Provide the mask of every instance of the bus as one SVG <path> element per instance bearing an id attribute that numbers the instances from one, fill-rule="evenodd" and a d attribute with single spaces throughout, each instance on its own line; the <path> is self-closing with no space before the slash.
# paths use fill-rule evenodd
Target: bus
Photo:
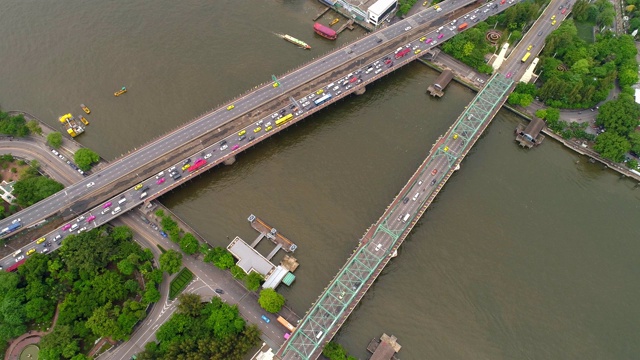
<path id="1" fill-rule="evenodd" d="M 521 61 L 524 63 L 524 61 L 525 63 L 530 56 L 532 54 L 529 52 L 527 52 L 524 57 L 523 57 Z"/>
<path id="2" fill-rule="evenodd" d="M 293 115 L 291 114 L 287 114 L 287 115 L 277 120 L 276 120 L 275 124 L 278 126 L 279 126 L 285 123 L 293 118 Z"/>
<path id="3" fill-rule="evenodd" d="M 295 331 L 296 327 L 295 327 L 291 324 L 285 319 L 281 316 L 280 315 L 277 319 L 277 321 L 285 327 L 290 331 L 292 332 Z"/>
<path id="4" fill-rule="evenodd" d="M 332 98 L 332 95 L 328 93 L 315 100 L 314 99 L 314 103 L 318 106 L 326 102 L 327 101 Z"/>

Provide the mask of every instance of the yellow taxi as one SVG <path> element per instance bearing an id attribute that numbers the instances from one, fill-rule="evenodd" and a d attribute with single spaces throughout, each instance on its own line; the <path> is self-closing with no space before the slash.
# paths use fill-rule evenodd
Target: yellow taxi
<path id="1" fill-rule="evenodd" d="M 527 49 L 528 51 L 532 49 L 533 45 L 532 44 L 528 46 Z"/>
<path id="2" fill-rule="evenodd" d="M 269 125 L 271 126 L 267 126 L 265 129 L 266 133 L 267 132 L 273 129 L 273 126 Z"/>
<path id="3" fill-rule="evenodd" d="M 227 110 L 231 110 L 235 108 L 235 105 L 231 104 L 233 105 L 229 105 L 227 108 Z"/>
<path id="4" fill-rule="evenodd" d="M 325 91 L 322 89 L 320 89 L 316 91 L 316 94 L 319 95 L 323 93 Z"/>
<path id="5" fill-rule="evenodd" d="M 273 83 L 272 87 L 273 85 L 273 88 L 276 88 L 280 85 L 277 83 Z"/>
<path id="6" fill-rule="evenodd" d="M 188 169 L 191 165 L 190 164 L 186 164 L 182 166 L 182 171 L 184 171 Z"/>
<path id="7" fill-rule="evenodd" d="M 238 136 L 242 136 L 242 135 L 246 134 L 246 130 L 241 130 L 238 134 Z"/>
<path id="8" fill-rule="evenodd" d="M 136 191 L 142 188 L 144 186 L 142 185 L 144 184 L 140 183 L 134 186 L 134 190 L 136 190 Z"/>
<path id="9" fill-rule="evenodd" d="M 458 138 L 458 134 L 454 134 L 453 138 L 454 140 Z"/>
<path id="10" fill-rule="evenodd" d="M 428 2 L 428 0 L 426 1 L 424 1 L 422 5 L 422 6 L 426 6 Z"/>
<path id="11" fill-rule="evenodd" d="M 552 23 L 552 25 L 555 25 L 556 24 L 556 20 L 553 20 Z"/>
<path id="12" fill-rule="evenodd" d="M 256 133 L 260 132 L 262 128 L 261 127 L 257 127 L 252 131 L 255 133 Z"/>
<path id="13" fill-rule="evenodd" d="M 26 252 L 26 255 L 28 256 L 36 252 L 36 249 L 34 248 L 31 249 Z"/>
<path id="14" fill-rule="evenodd" d="M 554 20 L 556 17 L 556 15 L 553 15 L 551 18 L 551 20 Z"/>
<path id="15" fill-rule="evenodd" d="M 424 36 L 419 39 L 420 42 L 424 42 L 426 40 L 426 36 Z"/>
<path id="16" fill-rule="evenodd" d="M 46 242 L 46 238 L 44 237 L 42 237 L 36 240 L 36 244 L 40 244 L 44 242 L 45 240 Z"/>
<path id="17" fill-rule="evenodd" d="M 417 54 L 421 52 L 421 49 L 416 49 L 414 53 Z"/>
<path id="18" fill-rule="evenodd" d="M 446 145 L 443 150 L 443 151 L 447 152 L 449 149 L 448 145 L 447 147 Z"/>

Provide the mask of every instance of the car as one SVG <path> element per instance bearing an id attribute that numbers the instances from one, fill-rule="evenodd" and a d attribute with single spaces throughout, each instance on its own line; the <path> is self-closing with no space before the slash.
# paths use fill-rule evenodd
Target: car
<path id="1" fill-rule="evenodd" d="M 554 25 L 556 24 L 556 20 L 553 20 L 551 24 Z"/>
<path id="2" fill-rule="evenodd" d="M 23 255 L 21 255 L 17 257 L 16 256 L 15 261 L 18 262 L 24 259 L 26 257 Z"/>
<path id="3" fill-rule="evenodd" d="M 261 315 L 262 320 L 267 323 L 271 322 L 270 321 L 270 319 L 265 315 Z"/>
<path id="4" fill-rule="evenodd" d="M 352 88 L 352 85 L 347 85 L 345 88 L 345 90 L 348 90 Z"/>
<path id="5" fill-rule="evenodd" d="M 424 36 L 419 39 L 420 42 L 424 42 L 426 40 L 426 36 Z"/>
<path id="6" fill-rule="evenodd" d="M 225 144 L 221 146 L 220 149 L 222 151 L 226 150 L 228 147 L 228 146 L 229 145 Z"/>
<path id="7" fill-rule="evenodd" d="M 241 130 L 238 134 L 238 136 L 242 136 L 242 135 L 246 134 L 246 130 L 242 129 L 244 130 Z M 255 125 L 259 125 L 261 123 L 259 122 Z"/>
<path id="8" fill-rule="evenodd" d="M 159 172 L 158 174 L 156 174 L 155 178 L 158 179 L 164 176 L 164 171 Z"/>
<path id="9" fill-rule="evenodd" d="M 416 49 L 418 50 L 415 50 L 414 54 L 419 54 L 421 51 L 421 49 Z"/>
<path id="10" fill-rule="evenodd" d="M 243 135 L 238 137 L 238 141 L 242 141 L 246 139 L 246 135 Z"/>
<path id="11" fill-rule="evenodd" d="M 87 227 L 83 227 L 81 228 L 76 232 L 79 234 L 87 230 Z"/>
<path id="12" fill-rule="evenodd" d="M 36 240 L 36 244 L 40 244 L 46 241 L 46 238 L 44 237 L 42 237 Z"/>
<path id="13" fill-rule="evenodd" d="M 316 91 L 316 94 L 319 95 L 323 93 L 325 91 L 322 89 L 320 89 Z"/>
<path id="14" fill-rule="evenodd" d="M 424 182 L 421 180 L 420 180 L 418 181 L 418 185 L 420 185 Z"/>
<path id="15" fill-rule="evenodd" d="M 81 216 L 78 218 L 77 217 L 77 222 L 79 222 L 85 219 L 85 216 L 83 215 Z"/>
<path id="16" fill-rule="evenodd" d="M 541 36 L 543 32 L 541 31 L 539 31 L 537 35 L 540 36 Z"/>
<path id="17" fill-rule="evenodd" d="M 410 26 L 408 26 L 403 30 L 408 31 L 412 29 L 412 27 Z"/>
<path id="18" fill-rule="evenodd" d="M 94 186 L 96 184 L 93 182 L 88 182 L 90 183 L 86 184 L 86 187 L 89 188 Z"/>
<path id="19" fill-rule="evenodd" d="M 436 184 L 436 179 L 433 179 L 430 183 L 431 187 L 432 186 Z"/>
<path id="20" fill-rule="evenodd" d="M 454 140 L 458 138 L 458 134 L 454 134 L 453 138 Z"/>
<path id="21" fill-rule="evenodd" d="M 531 43 L 527 48 L 527 51 L 531 50 L 533 46 Z"/>
<path id="22" fill-rule="evenodd" d="M 250 136 L 248 140 L 248 141 L 252 141 L 256 138 L 254 136 Z"/>
<path id="23" fill-rule="evenodd" d="M 378 243 L 375 248 L 375 249 L 373 250 L 378 251 L 381 249 L 382 245 L 383 244 Z"/>
<path id="24" fill-rule="evenodd" d="M 440 39 L 444 37 L 444 34 L 442 33 L 440 34 L 439 34 L 437 38 Z"/>
<path id="25" fill-rule="evenodd" d="M 18 219 L 14 219 L 12 222 L 12 224 L 15 224 L 21 222 L 21 218 L 16 218 Z"/>
<path id="26" fill-rule="evenodd" d="M 275 81 L 272 85 L 273 88 L 277 88 L 279 85 L 280 84 L 276 82 Z"/>
<path id="27" fill-rule="evenodd" d="M 110 207 L 106 207 L 108 208 L 103 209 L 101 212 L 102 215 L 104 215 L 110 212 Z"/>
<path id="28" fill-rule="evenodd" d="M 136 185 L 135 185 L 133 189 L 137 191 L 138 190 L 139 190 L 144 186 L 142 185 L 144 184 L 140 183 Z"/>
<path id="29" fill-rule="evenodd" d="M 431 175 L 436 175 L 438 171 L 438 169 L 433 169 L 431 173 Z"/>
<path id="30" fill-rule="evenodd" d="M 506 78 L 511 78 L 512 74 L 512 72 L 508 72 L 506 75 Z"/>
<path id="31" fill-rule="evenodd" d="M 386 61 L 385 59 L 385 64 L 388 64 L 392 62 L 392 60 L 391 59 L 387 59 Z"/>
<path id="32" fill-rule="evenodd" d="M 506 0 L 501 0 L 500 4 L 502 5 L 506 3 Z"/>
<path id="33" fill-rule="evenodd" d="M 351 83 L 353 83 L 357 81 L 358 79 L 358 78 L 354 76 L 355 77 L 350 78 L 349 81 Z"/>
<path id="34" fill-rule="evenodd" d="M 120 207 L 116 207 L 111 213 L 113 214 L 111 215 L 114 215 L 120 212 L 121 210 L 121 208 Z"/>
<path id="35" fill-rule="evenodd" d="M 67 159 L 61 154 L 58 155 L 58 156 L 61 160 L 65 161 Z"/>
<path id="36" fill-rule="evenodd" d="M 36 252 L 36 249 L 34 248 L 29 249 L 26 253 L 26 256 L 30 256 L 32 254 Z"/>
<path id="37" fill-rule="evenodd" d="M 314 98 L 315 98 L 316 94 L 315 94 L 311 93 L 313 94 L 308 95 L 308 99 L 310 100 Z"/>
<path id="38" fill-rule="evenodd" d="M 53 238 L 53 241 L 56 242 L 61 239 L 61 235 L 59 234 L 57 235 Z"/>
<path id="39" fill-rule="evenodd" d="M 46 247 L 43 249 L 42 249 L 41 253 L 43 253 L 43 254 L 48 252 L 50 250 Z"/>
<path id="40" fill-rule="evenodd" d="M 237 144 L 233 146 L 232 149 L 233 150 L 237 150 L 240 146 L 241 145 Z"/>
<path id="41" fill-rule="evenodd" d="M 438 43 L 437 40 L 434 40 L 431 45 L 436 45 Z"/>
<path id="42" fill-rule="evenodd" d="M 90 222 L 95 220 L 96 218 L 96 216 L 92 215 L 87 218 L 87 222 Z"/>
<path id="43" fill-rule="evenodd" d="M 214 291 L 219 294 L 224 294 L 224 291 L 221 289 L 216 288 Z"/>
<path id="44" fill-rule="evenodd" d="M 262 129 L 261 127 L 257 127 L 255 128 L 254 128 L 253 132 L 256 133 L 260 132 Z"/>
<path id="45" fill-rule="evenodd" d="M 187 164 L 183 165 L 181 169 L 183 170 L 181 171 L 185 171 L 191 166 L 190 164 Z"/>
<path id="46" fill-rule="evenodd" d="M 562 9 L 561 14 L 565 14 L 567 10 L 568 9 Z"/>
<path id="47" fill-rule="evenodd" d="M 433 40 L 433 38 L 429 38 L 424 42 L 427 44 L 431 43 Z"/>
<path id="48" fill-rule="evenodd" d="M 54 149 L 52 149 L 51 152 L 56 156 L 60 155 L 59 154 L 59 152 Z"/>
<path id="49" fill-rule="evenodd" d="M 159 231 L 160 235 L 165 238 L 169 237 L 168 236 L 164 231 Z"/>
<path id="50" fill-rule="evenodd" d="M 163 176 L 162 178 L 158 179 L 156 183 L 159 185 L 164 183 L 166 180 Z"/>
<path id="51" fill-rule="evenodd" d="M 338 297 L 341 301 L 344 297 L 346 293 L 345 291 L 342 291 Z"/>
<path id="52" fill-rule="evenodd" d="M 226 140 L 222 140 L 219 145 L 222 146 L 228 143 L 227 142 Z M 190 159 L 189 160 L 190 162 Z"/>
<path id="53" fill-rule="evenodd" d="M 229 105 L 227 108 L 227 110 L 231 110 L 235 108 L 235 105 L 231 104 L 233 105 Z"/>
<path id="54" fill-rule="evenodd" d="M 446 145 L 443 149 L 443 151 L 447 152 L 449 149 L 448 145 L 447 147 Z"/>
<path id="55" fill-rule="evenodd" d="M 551 20 L 554 20 L 556 17 L 556 15 L 552 15 Z"/>
<path id="56" fill-rule="evenodd" d="M 265 128 L 265 132 L 267 132 L 273 129 L 273 126 L 270 125 Z"/>
<path id="57" fill-rule="evenodd" d="M 69 229 L 69 228 L 73 225 L 69 223 L 69 224 L 64 225 L 61 229 L 63 231 L 65 231 Z"/>
<path id="58" fill-rule="evenodd" d="M 207 153 L 204 157 L 205 160 L 210 158 L 212 155 L 211 153 Z"/>
<path id="59" fill-rule="evenodd" d="M 84 175 L 84 171 L 80 169 L 77 169 L 78 172 L 82 175 Z"/>

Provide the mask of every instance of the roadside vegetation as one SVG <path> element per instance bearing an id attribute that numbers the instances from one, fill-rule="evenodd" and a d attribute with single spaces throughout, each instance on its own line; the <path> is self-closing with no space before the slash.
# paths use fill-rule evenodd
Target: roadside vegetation
<path id="1" fill-rule="evenodd" d="M 401 17 L 407 14 L 411 9 L 419 0 L 399 0 L 398 3 L 398 10 L 396 14 L 396 16 Z"/>
<path id="2" fill-rule="evenodd" d="M 260 293 L 259 299 L 258 301 L 261 307 L 268 312 L 272 313 L 276 313 L 281 310 L 285 303 L 285 297 L 278 293 L 273 289 L 267 288 L 269 289 L 263 289 Z"/>
<path id="3" fill-rule="evenodd" d="M 49 146 L 55 149 L 59 149 L 61 147 L 62 143 L 62 134 L 59 132 L 55 131 L 48 134 L 47 137 L 46 141 Z"/>
<path id="4" fill-rule="evenodd" d="M 25 137 L 31 134 L 31 131 L 27 124 L 26 120 L 22 114 L 12 116 L 5 112 L 0 111 L 0 133 L 11 136 L 20 137 Z"/>
<path id="5" fill-rule="evenodd" d="M 203 303 L 201 297 L 196 294 L 181 294 L 178 298 L 180 302 L 177 312 L 172 315 L 169 320 L 160 326 L 156 334 L 157 342 L 147 343 L 144 351 L 137 355 L 138 360 L 210 359 L 240 360 L 244 359 L 249 350 L 260 343 L 260 332 L 255 325 L 247 325 L 240 316 L 237 306 L 229 306 L 217 297 L 213 297 L 211 302 Z"/>
<path id="6" fill-rule="evenodd" d="M 74 157 L 74 161 L 79 168 L 84 171 L 90 170 L 92 166 L 100 161 L 100 158 L 98 154 L 91 150 L 86 148 L 81 148 L 75 152 Z"/>
<path id="7" fill-rule="evenodd" d="M 8 340 L 31 330 L 45 330 L 50 327 L 57 307 L 59 312 L 57 321 L 50 334 L 45 335 L 40 343 L 40 359 L 85 359 L 84 355 L 93 347 L 95 340 L 101 337 L 108 337 L 114 340 L 127 340 L 132 332 L 134 325 L 146 316 L 147 305 L 158 300 L 156 284 L 162 280 L 162 273 L 152 267 L 153 256 L 149 250 L 142 250 L 132 239 L 131 229 L 124 227 L 109 228 L 102 227 L 85 233 L 67 236 L 59 250 L 48 255 L 37 253 L 30 256 L 17 272 L 0 271 L 0 352 L 4 353 Z"/>
<path id="8" fill-rule="evenodd" d="M 352 356 L 348 355 L 347 351 L 340 344 L 330 341 L 324 348 L 322 354 L 330 360 L 356 360 L 356 358 Z"/>
<path id="9" fill-rule="evenodd" d="M 185 267 L 180 272 L 171 282 L 170 285 L 169 299 L 172 300 L 176 298 L 187 286 L 193 279 L 193 274 L 190 270 Z"/>

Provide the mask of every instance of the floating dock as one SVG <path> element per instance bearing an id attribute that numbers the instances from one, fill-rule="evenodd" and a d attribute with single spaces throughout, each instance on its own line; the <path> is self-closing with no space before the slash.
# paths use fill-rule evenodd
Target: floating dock
<path id="1" fill-rule="evenodd" d="M 433 85 L 429 86 L 427 90 L 433 96 L 442 97 L 444 94 L 444 90 L 448 85 L 453 78 L 453 72 L 449 69 L 445 69 L 439 76 L 436 80 Z"/>
<path id="2" fill-rule="evenodd" d="M 384 333 L 379 340 L 374 338 L 371 341 L 367 347 L 367 351 L 373 354 L 370 358 L 370 360 L 399 360 L 395 355 L 400 351 L 401 345 L 397 343 L 397 339 L 394 335 L 390 336 Z"/>
<path id="3" fill-rule="evenodd" d="M 81 125 L 81 121 L 75 117 L 70 113 L 69 113 L 59 117 L 60 123 L 64 126 L 67 132 L 71 137 L 75 137 L 81 134 L 85 131 L 84 127 Z"/>
<path id="4" fill-rule="evenodd" d="M 262 238 L 267 237 L 275 244 L 286 252 L 293 252 L 297 249 L 297 245 L 279 233 L 278 233 L 276 229 L 267 224 L 253 214 L 249 216 L 248 220 L 253 228 L 261 234 L 252 245 L 252 248 L 256 246 Z"/>

